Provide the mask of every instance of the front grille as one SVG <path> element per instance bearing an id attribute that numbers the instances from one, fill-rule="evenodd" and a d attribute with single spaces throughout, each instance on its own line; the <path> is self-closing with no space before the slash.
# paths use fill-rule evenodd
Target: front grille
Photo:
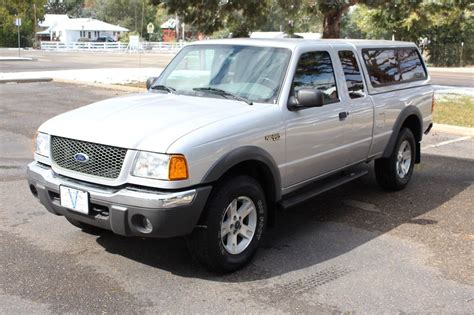
<path id="1" fill-rule="evenodd" d="M 113 179 L 117 178 L 121 171 L 127 149 L 99 144 L 53 136 L 51 138 L 51 153 L 53 162 L 62 168 L 77 172 L 95 176 Z M 79 152 L 89 157 L 88 161 L 82 162 L 77 161 L 75 157 Z"/>

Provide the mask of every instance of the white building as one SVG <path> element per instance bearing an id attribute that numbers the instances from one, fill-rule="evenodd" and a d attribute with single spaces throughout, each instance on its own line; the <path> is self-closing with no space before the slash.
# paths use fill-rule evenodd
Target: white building
<path id="1" fill-rule="evenodd" d="M 38 23 L 38 25 L 42 30 L 46 30 L 50 27 L 51 27 L 64 20 L 69 20 L 69 17 L 65 14 L 45 14 L 44 16 L 44 20 Z"/>
<path id="2" fill-rule="evenodd" d="M 115 39 L 122 34 L 129 31 L 128 29 L 91 18 L 70 18 L 65 15 L 55 15 L 45 14 L 45 20 L 38 25 L 45 28 L 43 31 L 37 32 L 38 37 L 43 39 L 54 40 L 66 43 L 67 42 L 77 42 L 81 37 L 92 41 L 100 37 L 110 37 Z"/>

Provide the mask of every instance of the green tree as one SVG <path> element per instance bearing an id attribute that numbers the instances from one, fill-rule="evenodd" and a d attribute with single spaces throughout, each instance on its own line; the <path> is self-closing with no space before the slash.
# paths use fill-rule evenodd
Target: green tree
<path id="1" fill-rule="evenodd" d="M 47 0 L 0 0 L 0 46 L 5 47 L 13 47 L 17 46 L 17 28 L 14 24 L 16 17 L 21 18 L 22 22 L 20 29 L 21 45 L 22 47 L 31 46 L 33 42 L 35 27 L 37 21 L 43 19 L 44 13 L 44 7 L 46 4 Z M 35 12 L 36 14 L 36 22 L 35 19 Z"/>
<path id="2" fill-rule="evenodd" d="M 426 11 L 427 15 L 427 23 L 429 27 L 425 27 L 421 35 L 429 39 L 431 43 L 427 47 L 430 63 L 441 66 L 460 66 L 468 64 L 474 64 L 474 4 L 469 1 L 458 1 L 455 5 L 451 4 L 447 1 L 434 3 L 425 3 L 423 7 Z"/>
<path id="3" fill-rule="evenodd" d="M 341 21 L 352 5 L 360 3 L 372 6 L 377 6 L 391 1 L 385 0 L 266 0 L 248 0 L 244 1 L 220 0 L 151 0 L 152 4 L 164 3 L 171 13 L 176 14 L 188 24 L 194 25 L 202 32 L 209 35 L 223 28 L 227 28 L 236 35 L 247 36 L 249 32 L 257 30 L 270 30 L 277 31 L 281 29 L 289 34 L 299 31 L 316 31 L 322 29 L 324 38 L 340 38 Z"/>
<path id="4" fill-rule="evenodd" d="M 257 29 L 266 22 L 266 15 L 268 2 L 260 0 L 232 1 L 230 0 L 163 0 L 161 1 L 153 0 L 150 2 L 154 4 L 163 3 L 168 9 L 169 13 L 178 15 L 182 20 L 186 24 L 194 27 L 204 34 L 209 35 L 226 27 L 236 36 L 247 36 L 250 31 Z"/>
<path id="5" fill-rule="evenodd" d="M 83 15 L 98 19 L 108 23 L 122 26 L 127 28 L 131 31 L 136 32 L 144 36 L 147 34 L 146 27 L 149 22 L 156 24 L 157 23 L 156 18 L 157 8 L 148 1 L 146 0 L 96 0 L 87 2 L 83 11 Z"/>
<path id="6" fill-rule="evenodd" d="M 344 17 L 347 13 L 351 7 L 357 4 L 363 4 L 368 7 L 378 7 L 389 4 L 398 3 L 407 3 L 416 2 L 417 0 L 404 1 L 398 0 L 399 1 L 376 0 L 318 0 L 316 8 L 323 16 L 323 38 L 341 38 L 341 24 Z"/>
<path id="7" fill-rule="evenodd" d="M 321 21 L 322 16 L 316 7 L 316 2 L 307 0 L 278 0 L 275 10 L 278 15 L 273 15 L 271 19 L 269 19 L 273 26 L 270 30 L 278 30 L 280 25 L 275 25 L 275 23 L 279 23 L 282 27 L 283 31 L 291 35 L 297 32 L 321 32 Z"/>
<path id="8" fill-rule="evenodd" d="M 427 38 L 431 43 L 426 47 L 431 63 L 441 66 L 450 66 L 474 63 L 473 51 L 474 25 L 473 13 L 474 5 L 467 1 L 439 1 L 419 0 L 406 2 L 387 3 L 378 7 L 370 7 L 363 5 L 359 5 L 350 17 L 353 28 L 358 28 L 363 38 L 384 39 L 390 39 L 394 36 L 398 40 L 417 42 L 422 38 Z"/>
<path id="9" fill-rule="evenodd" d="M 66 14 L 71 17 L 80 17 L 82 13 L 82 9 L 84 5 L 84 0 L 49 0 L 45 8 L 45 13 L 52 14 Z"/>

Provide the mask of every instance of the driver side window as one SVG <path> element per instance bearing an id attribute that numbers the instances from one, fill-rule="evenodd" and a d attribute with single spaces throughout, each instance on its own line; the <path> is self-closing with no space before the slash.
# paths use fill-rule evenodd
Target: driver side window
<path id="1" fill-rule="evenodd" d="M 339 101 L 337 86 L 335 80 L 334 71 L 329 53 L 324 51 L 319 51 L 315 52 L 309 52 L 302 54 L 299 60 L 293 81 L 291 94 L 293 97 L 300 88 L 311 88 L 320 90 L 323 94 L 324 104 L 334 103 Z"/>

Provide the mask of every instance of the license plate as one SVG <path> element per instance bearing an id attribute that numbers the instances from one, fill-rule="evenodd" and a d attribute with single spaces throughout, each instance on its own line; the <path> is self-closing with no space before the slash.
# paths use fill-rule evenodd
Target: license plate
<path id="1" fill-rule="evenodd" d="M 89 214 L 89 203 L 88 192 L 83 191 L 63 186 L 60 186 L 60 202 L 61 206 L 65 207 L 74 211 L 79 212 L 85 214 Z"/>

